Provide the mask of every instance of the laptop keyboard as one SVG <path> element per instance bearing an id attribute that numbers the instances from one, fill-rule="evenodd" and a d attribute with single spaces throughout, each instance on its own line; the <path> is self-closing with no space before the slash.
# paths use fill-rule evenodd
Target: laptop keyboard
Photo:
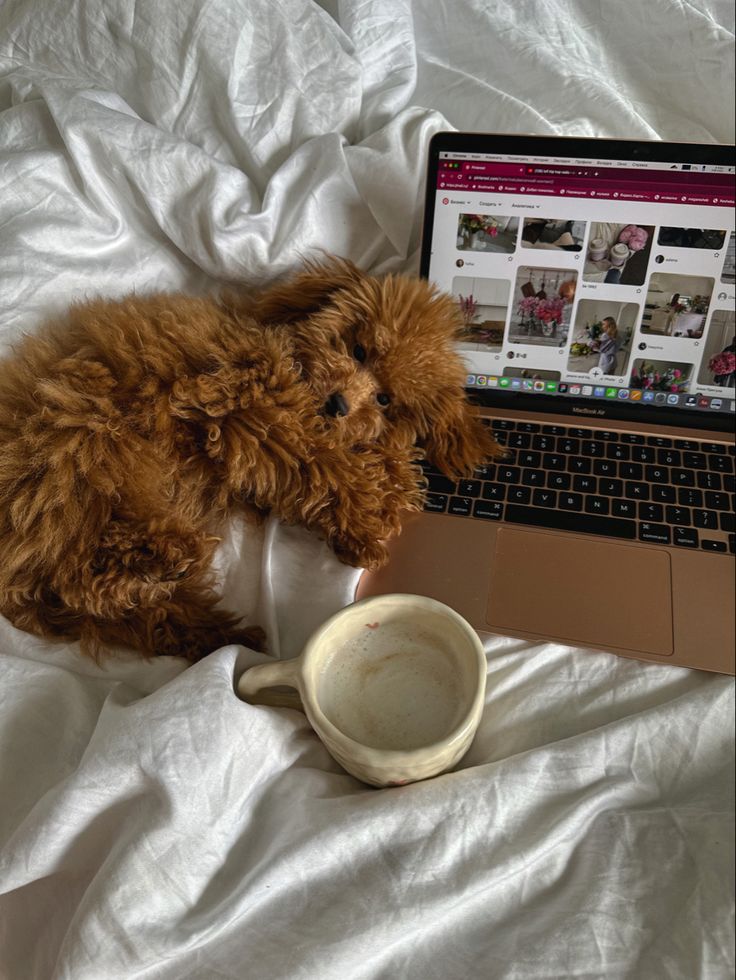
<path id="1" fill-rule="evenodd" d="M 735 496 L 734 447 L 727 444 L 517 421 L 484 419 L 508 453 L 505 458 L 479 468 L 472 479 L 452 480 L 432 468 L 425 460 L 422 464 L 428 486 L 425 511 L 560 530 L 564 530 L 721 553 L 735 552 L 734 523 Z"/>

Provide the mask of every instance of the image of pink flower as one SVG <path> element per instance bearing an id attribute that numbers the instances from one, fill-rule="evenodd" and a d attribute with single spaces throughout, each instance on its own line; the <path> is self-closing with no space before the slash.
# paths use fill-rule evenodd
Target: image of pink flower
<path id="1" fill-rule="evenodd" d="M 623 228 L 618 237 L 618 241 L 627 245 L 633 251 L 640 251 L 646 246 L 649 236 L 648 232 L 644 229 L 636 225 L 630 224 Z"/>

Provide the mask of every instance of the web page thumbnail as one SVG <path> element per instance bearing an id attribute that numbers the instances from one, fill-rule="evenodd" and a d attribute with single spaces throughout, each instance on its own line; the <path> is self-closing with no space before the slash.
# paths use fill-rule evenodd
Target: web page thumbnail
<path id="1" fill-rule="evenodd" d="M 515 251 L 519 225 L 519 217 L 491 214 L 479 214 L 461 213 L 458 218 L 456 246 L 458 250 L 465 251 L 497 253 L 511 253 Z"/>
<path id="2" fill-rule="evenodd" d="M 654 226 L 644 225 L 592 222 L 583 272 L 583 279 L 588 282 L 628 285 L 641 285 L 645 282 L 649 256 L 653 242 Z"/>
<path id="3" fill-rule="evenodd" d="M 627 375 L 632 339 L 639 316 L 639 306 L 634 303 L 623 303 L 609 300 L 587 299 L 579 302 L 576 310 L 572 339 L 567 366 L 568 372 L 587 373 L 594 377 L 606 376 L 611 377 Z"/>
<path id="4" fill-rule="evenodd" d="M 704 351 L 698 376 L 698 384 L 732 389 L 736 388 L 736 314 L 731 310 L 716 310 L 713 314 L 708 328 Z"/>
<path id="5" fill-rule="evenodd" d="M 578 252 L 582 251 L 585 234 L 585 222 L 561 218 L 540 218 L 534 217 L 524 219 L 521 240 L 522 247 L 532 249 L 557 251 Z"/>
<path id="6" fill-rule="evenodd" d="M 715 283 L 713 277 L 689 276 L 676 274 L 654 273 L 650 278 L 641 325 L 642 333 L 670 337 L 679 337 L 697 339 L 702 337 Z"/>
<path id="7" fill-rule="evenodd" d="M 463 323 L 463 330 L 457 346 L 462 350 L 476 350 L 501 351 L 511 288 L 511 284 L 508 280 L 479 277 L 458 276 L 453 279 L 452 292 L 458 303 Z"/>
<path id="8" fill-rule="evenodd" d="M 511 343 L 555 347 L 566 346 L 570 327 L 571 313 L 576 291 L 578 273 L 570 269 L 544 268 L 532 266 L 520 266 L 517 271 L 507 340 Z"/>
<path id="9" fill-rule="evenodd" d="M 674 394 L 688 391 L 692 381 L 693 365 L 688 363 L 643 359 L 636 359 L 633 364 L 631 377 L 629 383 L 630 389 L 640 389 L 645 392 Z"/>

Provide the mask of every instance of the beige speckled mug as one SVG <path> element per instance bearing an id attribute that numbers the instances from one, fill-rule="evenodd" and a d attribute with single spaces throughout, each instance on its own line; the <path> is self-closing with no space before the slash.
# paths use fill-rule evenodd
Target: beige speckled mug
<path id="1" fill-rule="evenodd" d="M 301 708 L 330 753 L 349 773 L 374 786 L 400 785 L 434 776 L 454 766 L 469 748 L 483 713 L 487 665 L 481 642 L 472 627 L 450 607 L 424 596 L 393 594 L 363 599 L 337 612 L 313 633 L 298 659 L 251 667 L 239 678 L 238 694 L 251 703 L 289 705 Z M 300 696 L 279 694 L 272 689 L 285 686 L 295 688 Z"/>

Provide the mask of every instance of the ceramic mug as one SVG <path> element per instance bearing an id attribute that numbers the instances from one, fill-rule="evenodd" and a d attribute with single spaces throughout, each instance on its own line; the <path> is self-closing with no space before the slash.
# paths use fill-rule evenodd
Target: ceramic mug
<path id="1" fill-rule="evenodd" d="M 469 748 L 482 716 L 486 679 L 486 658 L 477 633 L 455 610 L 435 600 L 417 595 L 393 594 L 362 599 L 336 613 L 312 634 L 299 658 L 248 668 L 238 682 L 238 694 L 251 703 L 299 706 L 332 756 L 352 775 L 374 786 L 401 785 L 436 775 L 453 767 Z M 297 689 L 299 698 L 272 690 L 284 686 Z"/>
<path id="2" fill-rule="evenodd" d="M 628 247 L 623 243 L 618 243 L 611 247 L 609 255 L 609 259 L 612 265 L 619 267 L 623 265 L 629 257 L 630 251 Z"/>
<path id="3" fill-rule="evenodd" d="M 589 244 L 590 258 L 594 261 L 602 260 L 605 256 L 607 251 L 607 246 L 605 241 L 601 238 L 596 238 L 591 240 Z"/>

